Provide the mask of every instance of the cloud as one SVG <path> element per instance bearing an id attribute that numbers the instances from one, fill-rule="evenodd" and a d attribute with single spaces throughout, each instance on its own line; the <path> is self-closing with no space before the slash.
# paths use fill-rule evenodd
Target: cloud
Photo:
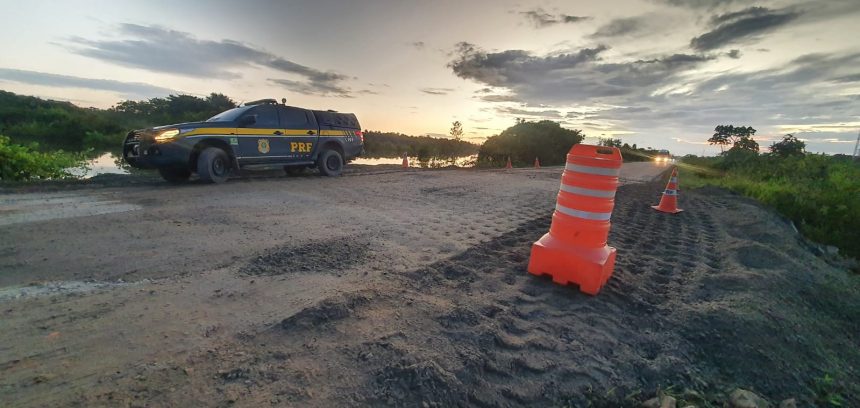
<path id="1" fill-rule="evenodd" d="M 536 9 L 520 12 L 518 13 L 524 16 L 537 28 L 542 28 L 562 23 L 576 23 L 592 19 L 591 17 L 585 16 L 578 16 L 562 14 L 556 15 L 550 14 L 546 12 L 541 8 L 536 8 Z"/>
<path id="2" fill-rule="evenodd" d="M 486 86 L 506 89 L 519 99 L 535 103 L 551 103 L 588 98 L 617 97 L 644 91 L 654 91 L 656 86 L 671 83 L 674 76 L 713 58 L 709 56 L 681 54 L 624 62 L 603 62 L 599 57 L 609 48 L 603 45 L 581 49 L 575 52 L 537 56 L 522 50 L 509 50 L 497 52 L 486 52 L 470 43 L 459 43 L 455 52 L 456 58 L 448 64 L 456 76 L 476 81 Z"/>
<path id="3" fill-rule="evenodd" d="M 740 50 L 736 49 L 731 49 L 726 55 L 730 58 L 734 59 L 738 59 L 741 57 L 741 53 Z"/>
<path id="4" fill-rule="evenodd" d="M 161 97 L 171 94 L 179 94 L 174 90 L 138 82 L 127 82 L 104 79 L 86 78 L 24 70 L 0 68 L 0 79 L 16 82 L 42 86 L 58 87 L 79 88 L 115 92 L 129 99 L 146 99 L 156 97 Z"/>
<path id="5" fill-rule="evenodd" d="M 579 16 L 567 15 L 561 14 L 563 15 L 559 15 L 561 21 L 565 23 L 573 23 L 590 20 L 592 19 L 592 17 L 586 16 Z"/>
<path id="6" fill-rule="evenodd" d="M 446 95 L 451 92 L 455 90 L 451 88 L 421 88 L 420 91 L 427 94 L 434 95 Z"/>
<path id="7" fill-rule="evenodd" d="M 656 2 L 672 6 L 693 9 L 712 9 L 738 2 L 740 0 L 656 0 Z"/>
<path id="8" fill-rule="evenodd" d="M 500 107 L 495 109 L 497 113 L 504 114 L 522 116 L 540 117 L 547 118 L 562 118 L 563 114 L 557 110 L 553 110 L 533 111 L 515 108 L 505 107 Z"/>
<path id="9" fill-rule="evenodd" d="M 331 96 L 335 97 L 352 98 L 350 90 L 327 82 L 301 81 L 273 78 L 269 78 L 268 81 L 293 92 L 308 95 L 314 95 L 327 97 Z"/>
<path id="10" fill-rule="evenodd" d="M 860 126 L 860 121 L 854 122 L 824 123 L 800 124 L 789 124 L 776 126 L 783 132 L 788 133 L 795 133 L 802 132 L 811 133 L 834 132 L 855 132 Z M 835 139 L 825 139 L 825 141 L 829 140 L 831 141 Z"/>
<path id="11" fill-rule="evenodd" d="M 741 53 L 679 53 L 635 59 L 609 54 L 607 46 L 597 46 L 561 53 L 540 54 L 524 50 L 505 50 L 487 51 L 474 44 L 459 43 L 448 66 L 454 74 L 482 86 L 476 98 L 487 97 L 486 102 L 516 102 L 522 106 L 489 105 L 483 111 L 501 116 L 522 117 L 536 114 L 571 127 L 583 127 L 608 134 L 635 134 L 640 145 L 678 138 L 705 141 L 719 123 L 754 126 L 762 133 L 778 135 L 780 130 L 828 131 L 832 133 L 815 133 L 815 138 L 847 139 L 852 127 L 859 119 L 856 108 L 860 98 L 856 89 L 846 87 L 846 82 L 853 86 L 860 78 L 855 67 L 860 66 L 860 51 L 849 53 L 822 53 L 805 55 L 771 69 L 753 70 L 710 69 L 712 63 Z M 555 116 L 558 111 L 567 113 L 562 119 Z M 791 122 L 791 129 L 777 127 Z"/>
<path id="12" fill-rule="evenodd" d="M 854 74 L 841 76 L 831 79 L 836 82 L 843 82 L 847 83 L 854 82 L 860 82 L 860 73 L 856 74 Z"/>
<path id="13" fill-rule="evenodd" d="M 425 42 L 421 41 L 414 41 L 407 44 L 419 50 L 420 50 L 424 49 L 426 45 Z"/>
<path id="14" fill-rule="evenodd" d="M 517 102 L 520 100 L 516 96 L 512 95 L 506 95 L 491 94 L 487 95 L 480 96 L 480 99 L 487 102 Z"/>
<path id="15" fill-rule="evenodd" d="M 714 16 L 711 19 L 712 30 L 692 39 L 690 45 L 694 50 L 705 51 L 715 49 L 730 44 L 752 40 L 765 33 L 783 26 L 799 17 L 801 13 L 787 9 L 775 10 L 762 7 L 752 7 L 738 11 Z"/>
<path id="16" fill-rule="evenodd" d="M 235 79 L 241 77 L 235 70 L 250 67 L 266 67 L 283 73 L 296 75 L 305 78 L 302 84 L 315 88 L 325 88 L 333 91 L 328 94 L 342 95 L 332 90 L 348 91 L 340 82 L 347 80 L 349 76 L 332 71 L 326 71 L 306 66 L 238 41 L 226 39 L 218 41 L 199 39 L 189 33 L 161 27 L 125 23 L 118 25 L 117 34 L 121 39 L 92 40 L 74 36 L 68 40 L 68 49 L 76 54 L 123 66 L 156 72 L 175 74 L 199 78 Z M 283 80 L 290 83 L 300 84 L 293 80 Z M 295 88 L 302 87 L 298 85 L 289 85 Z"/>
<path id="17" fill-rule="evenodd" d="M 636 17 L 620 18 L 613 20 L 597 29 L 591 36 L 593 38 L 605 38 L 625 36 L 637 32 L 646 28 L 649 17 L 643 16 L 638 16 Z"/>

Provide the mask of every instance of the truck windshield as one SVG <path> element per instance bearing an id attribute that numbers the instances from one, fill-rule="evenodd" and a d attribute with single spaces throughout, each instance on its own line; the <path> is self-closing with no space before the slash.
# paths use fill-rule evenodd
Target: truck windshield
<path id="1" fill-rule="evenodd" d="M 249 108 L 247 107 L 238 107 L 223 112 L 210 118 L 205 121 L 208 122 L 215 122 L 234 121 L 243 113 Z"/>

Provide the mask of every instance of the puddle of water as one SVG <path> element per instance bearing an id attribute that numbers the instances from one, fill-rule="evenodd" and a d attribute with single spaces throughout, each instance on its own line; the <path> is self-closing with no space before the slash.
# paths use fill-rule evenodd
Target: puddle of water
<path id="1" fill-rule="evenodd" d="M 114 153 L 108 152 L 86 162 L 84 167 L 75 167 L 67 169 L 68 172 L 74 176 L 79 178 L 86 179 L 102 174 L 129 174 L 128 170 L 121 167 L 116 163 L 122 158 Z"/>
<path id="2" fill-rule="evenodd" d="M 424 162 L 420 161 L 415 157 L 408 157 L 409 165 L 413 167 L 441 167 L 448 166 L 452 164 L 461 167 L 473 167 L 477 159 L 477 155 L 471 155 L 469 156 L 462 156 L 453 158 L 453 160 L 445 158 L 432 158 Z M 353 160 L 351 163 L 363 165 L 398 165 L 402 164 L 402 157 L 380 157 L 376 158 L 364 157 L 360 157 Z"/>
<path id="3" fill-rule="evenodd" d="M 69 173 L 78 178 L 87 179 L 102 174 L 129 174 L 129 170 L 118 165 L 120 157 L 114 153 L 109 152 L 101 155 L 94 159 L 87 161 L 85 167 L 76 167 L 67 169 Z M 402 157 L 360 157 L 353 160 L 352 163 L 363 165 L 398 165 L 402 164 Z M 423 162 L 414 157 L 409 157 L 410 166 L 415 167 L 442 167 L 452 165 L 452 160 L 445 158 L 432 158 L 427 161 Z M 459 167 L 473 167 L 477 159 L 477 155 L 454 157 L 453 164 Z"/>

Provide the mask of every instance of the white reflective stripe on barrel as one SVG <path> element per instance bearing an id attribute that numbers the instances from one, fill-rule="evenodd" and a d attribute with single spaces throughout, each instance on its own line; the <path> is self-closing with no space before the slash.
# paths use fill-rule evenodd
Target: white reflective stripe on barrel
<path id="1" fill-rule="evenodd" d="M 590 189 L 581 187 L 571 186 L 562 183 L 560 189 L 562 191 L 569 193 L 588 196 L 602 198 L 614 198 L 616 191 Z"/>
<path id="2" fill-rule="evenodd" d="M 566 215 L 591 220 L 605 221 L 610 220 L 611 216 L 611 212 L 605 213 L 591 212 L 578 210 L 569 208 L 557 203 L 556 207 L 556 211 L 560 212 Z"/>
<path id="3" fill-rule="evenodd" d="M 677 190 L 673 190 L 667 189 L 664 191 L 664 195 L 677 195 Z"/>
<path id="4" fill-rule="evenodd" d="M 671 177 L 670 180 L 670 182 L 675 183 L 677 183 L 677 177 Z"/>
<path id="5" fill-rule="evenodd" d="M 610 168 L 590 166 L 580 165 L 570 163 L 566 163 L 565 168 L 566 171 L 570 171 L 589 174 L 608 176 L 618 176 L 620 173 L 620 168 Z"/>

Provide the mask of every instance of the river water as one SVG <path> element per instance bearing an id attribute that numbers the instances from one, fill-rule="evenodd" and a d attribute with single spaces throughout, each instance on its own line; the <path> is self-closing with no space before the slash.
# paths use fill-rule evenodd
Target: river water
<path id="1" fill-rule="evenodd" d="M 107 152 L 93 159 L 88 160 L 83 167 L 76 167 L 67 169 L 72 175 L 78 178 L 87 179 L 102 174 L 129 174 L 128 166 L 124 165 L 121 160 L 121 156 L 117 153 Z M 473 167 L 477 158 L 477 154 L 470 156 L 466 156 L 456 157 L 452 159 L 444 158 L 431 158 L 425 161 L 420 161 L 414 157 L 409 157 L 409 164 L 413 167 L 444 167 L 452 165 L 460 167 Z M 398 165 L 402 164 L 402 157 L 380 157 L 376 158 L 360 157 L 350 162 L 354 164 L 367 165 Z"/>

